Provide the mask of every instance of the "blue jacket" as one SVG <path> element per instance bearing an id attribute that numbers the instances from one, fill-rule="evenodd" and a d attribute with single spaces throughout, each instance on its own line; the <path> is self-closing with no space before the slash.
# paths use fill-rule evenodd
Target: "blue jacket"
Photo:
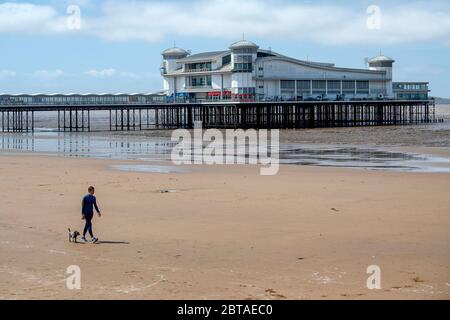
<path id="1" fill-rule="evenodd" d="M 92 195 L 88 194 L 89 195 L 84 196 L 82 202 L 82 214 L 87 215 L 93 215 L 94 213 L 94 207 L 97 212 L 100 213 L 99 209 L 96 202 L 96 197 Z"/>

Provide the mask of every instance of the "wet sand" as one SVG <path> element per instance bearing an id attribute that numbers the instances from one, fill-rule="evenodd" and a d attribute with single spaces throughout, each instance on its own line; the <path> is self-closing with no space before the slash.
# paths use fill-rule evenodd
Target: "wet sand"
<path id="1" fill-rule="evenodd" d="M 140 162 L 19 155 L 2 152 L 0 158 L 1 193 L 0 217 L 0 299 L 336 299 L 450 299 L 450 175 L 443 173 L 407 173 L 295 166 L 283 166 L 277 176 L 261 177 L 257 167 L 196 167 L 184 172 L 162 173 L 125 172 L 113 170 L 111 166 Z M 99 244 L 70 244 L 67 240 L 67 226 L 81 230 L 80 200 L 89 184 L 95 185 L 103 217 L 94 219 L 94 230 L 103 242 Z M 69 291 L 65 286 L 66 268 L 70 265 L 80 265 L 82 290 Z M 377 264 L 381 269 L 381 290 L 368 290 L 366 268 Z M 163 189 L 177 192 L 160 193 Z"/>
<path id="2" fill-rule="evenodd" d="M 340 144 L 370 146 L 375 147 L 386 146 L 439 147 L 450 148 L 450 105 L 436 105 L 436 119 L 445 119 L 444 123 L 417 125 L 395 126 L 381 126 L 330 128 L 287 130 L 280 131 L 280 143 L 328 144 L 335 145 Z M 125 133 L 127 135 L 135 135 L 149 137 L 161 137 L 170 138 L 172 132 L 159 130 L 157 131 L 149 131 Z M 123 136 L 124 132 L 119 134 Z"/>

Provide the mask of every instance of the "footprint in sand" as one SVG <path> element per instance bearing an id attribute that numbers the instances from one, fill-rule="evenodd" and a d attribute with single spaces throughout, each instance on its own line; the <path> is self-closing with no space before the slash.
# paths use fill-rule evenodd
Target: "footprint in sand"
<path id="1" fill-rule="evenodd" d="M 418 277 L 414 277 L 412 280 L 416 283 L 423 283 L 426 281 L 424 280 L 417 276 Z"/>
<path id="2" fill-rule="evenodd" d="M 268 288 L 270 289 L 267 289 L 264 291 L 272 297 L 279 299 L 287 299 L 287 297 L 283 295 L 276 292 L 276 290 L 272 289 Z"/>

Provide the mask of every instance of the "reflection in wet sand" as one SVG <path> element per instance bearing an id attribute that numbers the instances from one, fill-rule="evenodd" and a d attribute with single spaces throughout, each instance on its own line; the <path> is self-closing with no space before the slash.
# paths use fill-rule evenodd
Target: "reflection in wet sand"
<path id="1" fill-rule="evenodd" d="M 90 135 L 79 133 L 38 132 L 34 134 L 6 134 L 0 135 L 0 149 L 60 155 L 70 157 L 84 157 L 125 160 L 160 161 L 170 160 L 170 156 L 175 143 L 166 137 L 149 137 L 129 135 Z M 280 147 L 280 164 L 374 169 L 379 170 L 412 171 L 417 172 L 450 172 L 450 158 L 415 154 L 406 152 L 399 152 L 373 147 L 338 145 L 320 145 L 296 143 L 282 143 Z M 152 167 L 138 166 L 119 169 L 146 172 L 168 171 Z"/>
<path id="2" fill-rule="evenodd" d="M 133 172 L 157 173 L 167 174 L 170 173 L 180 173 L 189 172 L 186 168 L 177 166 L 173 166 L 151 165 L 147 165 L 137 164 L 135 165 L 112 165 L 111 168 L 115 170 Z"/>

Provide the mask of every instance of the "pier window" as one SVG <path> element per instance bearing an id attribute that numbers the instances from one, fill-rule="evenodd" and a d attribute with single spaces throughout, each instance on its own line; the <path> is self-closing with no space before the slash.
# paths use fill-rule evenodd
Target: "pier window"
<path id="1" fill-rule="evenodd" d="M 227 65 L 231 63 L 231 55 L 226 55 L 226 56 L 222 58 L 222 64 L 223 66 Z"/>
<path id="2" fill-rule="evenodd" d="M 400 100 L 428 100 L 428 94 L 426 93 L 399 93 L 398 95 L 397 93 L 397 98 Z"/>
<path id="3" fill-rule="evenodd" d="M 295 88 L 295 81 L 291 80 L 282 80 L 281 83 L 281 90 L 294 90 Z"/>
<path id="4" fill-rule="evenodd" d="M 311 81 L 309 80 L 300 80 L 298 81 L 297 82 L 297 95 L 303 95 L 308 94 L 308 96 L 311 92 Z"/>
<path id="5" fill-rule="evenodd" d="M 185 70 L 187 71 L 185 72 L 200 72 L 211 71 L 212 69 L 212 63 L 210 62 L 202 62 L 200 63 L 192 63 L 186 64 Z"/>
<path id="6" fill-rule="evenodd" d="M 331 94 L 339 94 L 341 91 L 341 84 L 339 80 L 329 80 L 327 83 L 327 92 Z"/>
<path id="7" fill-rule="evenodd" d="M 325 94 L 326 90 L 326 81 L 324 80 L 313 80 L 312 82 L 312 86 L 313 94 Z"/>
<path id="8" fill-rule="evenodd" d="M 356 86 L 357 84 L 357 93 L 368 94 L 369 92 L 369 81 L 357 81 Z"/>
<path id="9" fill-rule="evenodd" d="M 256 92 L 254 87 L 240 87 L 242 88 L 238 88 L 238 94 L 253 94 L 253 96 Z"/>
<path id="10" fill-rule="evenodd" d="M 295 81 L 293 80 L 281 80 L 280 84 L 281 94 L 284 97 L 289 98 L 294 96 L 295 94 Z"/>
<path id="11" fill-rule="evenodd" d="M 210 86 L 212 85 L 212 81 L 211 76 L 198 76 L 194 77 L 189 77 L 188 80 L 188 86 L 191 87 L 203 87 Z"/>
<path id="12" fill-rule="evenodd" d="M 343 81 L 342 84 L 342 90 L 345 95 L 345 93 L 350 94 L 354 94 L 355 92 L 355 81 Z"/>
<path id="13" fill-rule="evenodd" d="M 44 101 L 43 97 L 33 97 L 32 99 L 32 103 L 39 104 L 43 103 Z"/>
<path id="14" fill-rule="evenodd" d="M 253 70 L 253 57 L 252 55 L 238 54 L 239 55 L 235 55 L 234 62 L 234 71 L 237 72 L 252 72 Z"/>
<path id="15" fill-rule="evenodd" d="M 252 63 L 253 59 L 254 58 L 250 55 L 237 55 L 235 59 L 235 63 Z"/>
<path id="16" fill-rule="evenodd" d="M 238 54 L 249 54 L 249 53 L 251 54 L 256 53 L 256 49 L 250 48 L 241 48 L 239 49 L 235 49 L 234 48 L 233 53 Z"/>
<path id="17" fill-rule="evenodd" d="M 252 63 L 235 63 L 234 66 L 234 72 L 251 72 L 253 71 L 253 67 Z"/>
<path id="18" fill-rule="evenodd" d="M 422 90 L 427 91 L 428 89 L 428 84 L 426 83 L 393 83 L 393 86 L 394 90 Z"/>
<path id="19" fill-rule="evenodd" d="M 236 98 L 239 99 L 254 99 L 256 94 L 256 88 L 252 87 L 240 87 L 242 88 L 238 88 Z"/>

